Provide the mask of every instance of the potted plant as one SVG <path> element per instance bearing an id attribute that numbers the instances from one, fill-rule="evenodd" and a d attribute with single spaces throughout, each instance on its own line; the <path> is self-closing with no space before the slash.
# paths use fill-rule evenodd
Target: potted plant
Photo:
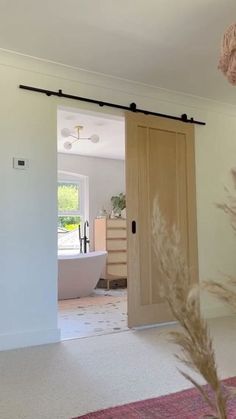
<path id="1" fill-rule="evenodd" d="M 111 197 L 111 201 L 113 209 L 113 213 L 117 216 L 124 218 L 126 218 L 126 197 L 124 193 L 120 193 L 119 195 L 113 196 Z"/>

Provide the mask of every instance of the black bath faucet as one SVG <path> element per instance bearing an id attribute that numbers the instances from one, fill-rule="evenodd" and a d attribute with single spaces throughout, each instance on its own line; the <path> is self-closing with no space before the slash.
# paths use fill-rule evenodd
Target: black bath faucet
<path id="1" fill-rule="evenodd" d="M 83 245 L 82 247 L 83 243 L 83 239 L 81 235 L 81 228 L 80 224 L 78 229 L 79 237 L 80 249 L 80 253 L 83 253 Z"/>
<path id="2" fill-rule="evenodd" d="M 89 222 L 86 220 L 84 223 L 84 235 L 85 236 L 81 237 L 80 227 L 79 229 L 79 233 L 80 247 L 80 252 L 83 253 L 87 253 L 87 245 L 89 244 L 89 240 L 87 236 L 87 227 L 89 227 Z"/>

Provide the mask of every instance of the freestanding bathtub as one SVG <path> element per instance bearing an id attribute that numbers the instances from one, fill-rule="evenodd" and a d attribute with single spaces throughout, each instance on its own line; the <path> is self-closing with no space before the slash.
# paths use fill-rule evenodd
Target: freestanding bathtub
<path id="1" fill-rule="evenodd" d="M 102 271 L 105 267 L 107 251 L 96 251 L 84 254 L 80 254 L 75 250 L 58 250 L 58 300 L 82 297 L 90 295 L 98 282 Z"/>

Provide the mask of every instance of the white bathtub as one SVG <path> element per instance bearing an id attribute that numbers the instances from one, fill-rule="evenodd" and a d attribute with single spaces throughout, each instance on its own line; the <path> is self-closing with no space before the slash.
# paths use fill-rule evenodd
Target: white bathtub
<path id="1" fill-rule="evenodd" d="M 73 250 L 58 250 L 58 300 L 82 297 L 90 295 L 98 282 L 102 271 L 105 267 L 107 251 L 98 251 L 85 254 L 81 254 Z"/>

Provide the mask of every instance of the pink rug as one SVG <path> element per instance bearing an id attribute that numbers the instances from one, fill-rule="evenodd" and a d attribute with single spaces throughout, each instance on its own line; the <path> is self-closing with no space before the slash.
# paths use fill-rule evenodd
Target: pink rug
<path id="1" fill-rule="evenodd" d="M 106 409 L 73 418 L 76 419 L 154 419 L 198 419 L 203 417 L 212 413 L 202 398 L 199 392 L 194 388 L 163 396 L 116 407 Z M 236 400 L 228 402 L 228 419 L 236 419 Z M 236 376 L 223 381 L 222 384 L 236 387 Z"/>

